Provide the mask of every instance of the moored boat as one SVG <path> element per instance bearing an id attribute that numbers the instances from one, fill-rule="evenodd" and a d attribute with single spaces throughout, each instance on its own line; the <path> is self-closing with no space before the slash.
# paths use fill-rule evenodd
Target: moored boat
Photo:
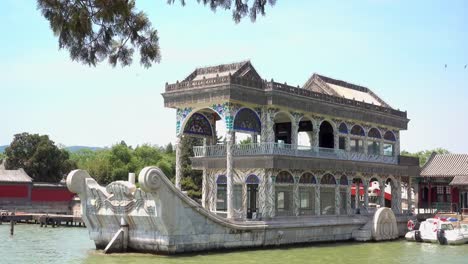
<path id="1" fill-rule="evenodd" d="M 468 242 L 468 225 L 457 222 L 453 222 L 446 219 L 436 218 L 430 218 L 420 224 L 419 229 L 410 231 L 405 235 L 405 239 L 409 241 L 437 243 L 444 245 L 448 244 L 451 245 L 455 245 L 464 244 Z M 407 225 L 410 226 L 410 223 Z"/>

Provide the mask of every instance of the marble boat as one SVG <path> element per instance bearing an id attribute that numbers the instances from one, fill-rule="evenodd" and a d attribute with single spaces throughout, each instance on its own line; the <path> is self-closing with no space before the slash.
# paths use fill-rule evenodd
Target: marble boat
<path id="1" fill-rule="evenodd" d="M 67 176 L 67 185 L 70 191 L 78 194 L 81 200 L 83 219 L 89 232 L 90 237 L 95 243 L 97 249 L 104 249 L 106 253 L 127 251 L 172 254 L 199 251 L 253 247 L 262 247 L 311 242 L 354 240 L 363 241 L 396 239 L 405 232 L 407 217 L 396 217 L 390 208 L 381 208 L 371 215 L 296 217 L 280 218 L 262 221 L 238 221 L 224 218 L 206 209 L 175 187 L 158 167 L 146 167 L 140 173 L 138 179 L 141 188 L 136 188 L 134 180 L 113 182 L 105 187 L 100 186 L 85 170 L 74 170 Z"/>

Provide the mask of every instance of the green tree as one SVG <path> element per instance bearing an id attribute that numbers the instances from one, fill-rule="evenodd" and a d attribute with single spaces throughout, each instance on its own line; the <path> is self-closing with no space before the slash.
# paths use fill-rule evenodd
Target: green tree
<path id="1" fill-rule="evenodd" d="M 114 67 L 118 62 L 123 66 L 131 65 L 135 48 L 140 52 L 140 63 L 145 67 L 149 67 L 154 63 L 158 63 L 161 57 L 157 30 L 153 28 L 151 23 L 145 13 L 136 9 L 135 0 L 37 0 L 37 7 L 48 21 L 53 32 L 58 38 L 59 48 L 68 50 L 72 60 L 81 62 L 88 65 L 93 66 L 106 59 Z M 208 6 L 214 11 L 218 9 L 232 9 L 234 22 L 238 22 L 248 14 L 253 22 L 259 14 L 264 15 L 266 4 L 274 4 L 277 0 L 253 0 L 249 7 L 246 1 L 236 0 L 196 0 Z M 168 4 L 173 4 L 177 0 L 168 0 Z M 181 5 L 185 5 L 185 0 L 180 0 Z"/>
<path id="2" fill-rule="evenodd" d="M 182 189 L 186 190 L 189 196 L 193 198 L 201 198 L 202 173 L 201 171 L 195 170 L 192 169 L 190 157 L 193 157 L 194 153 L 193 152 L 193 147 L 198 145 L 202 145 L 202 138 L 187 137 L 183 137 L 181 143 L 182 144 L 181 155 L 182 165 L 181 163 L 182 171 L 182 177 L 181 181 Z"/>
<path id="3" fill-rule="evenodd" d="M 53 141 L 51 141 L 47 135 L 41 135 L 35 134 L 24 133 L 15 135 L 13 140 L 9 147 L 6 148 L 5 153 L 7 157 L 6 162 L 6 169 L 16 169 L 23 168 L 26 172 L 34 181 L 51 182 L 58 182 L 70 171 L 76 168 L 76 163 L 70 159 L 68 151 L 58 148 Z"/>
<path id="4" fill-rule="evenodd" d="M 425 150 L 413 153 L 406 151 L 405 150 L 401 151 L 401 155 L 405 156 L 418 157 L 419 159 L 420 165 L 421 167 L 425 165 L 425 164 L 433 153 L 440 154 L 449 154 L 451 153 L 447 150 L 442 148 L 435 148 L 437 149 L 429 150 Z"/>

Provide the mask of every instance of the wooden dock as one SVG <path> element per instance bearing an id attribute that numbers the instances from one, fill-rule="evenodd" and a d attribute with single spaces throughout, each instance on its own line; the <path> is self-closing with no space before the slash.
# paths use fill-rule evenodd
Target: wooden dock
<path id="1" fill-rule="evenodd" d="M 79 227 L 86 227 L 81 217 L 70 215 L 48 214 L 29 214 L 25 213 L 17 214 L 10 214 L 6 213 L 0 215 L 0 225 L 4 222 L 9 222 L 31 224 L 39 224 L 41 228 L 49 226 L 54 227 L 60 226 Z"/>

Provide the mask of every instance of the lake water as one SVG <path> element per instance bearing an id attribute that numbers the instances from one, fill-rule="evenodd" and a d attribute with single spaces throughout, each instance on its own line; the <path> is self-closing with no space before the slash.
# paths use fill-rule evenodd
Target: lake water
<path id="1" fill-rule="evenodd" d="M 0 264 L 43 263 L 78 263 L 97 264 L 118 263 L 127 264 L 136 263 L 140 264 L 151 263 L 175 264 L 180 263 L 275 263 L 287 264 L 302 263 L 371 263 L 375 264 L 398 263 L 419 263 L 424 264 L 459 263 L 468 264 L 468 245 L 456 246 L 440 246 L 435 244 L 417 243 L 412 243 L 401 240 L 390 242 L 368 243 L 355 243 L 351 242 L 345 243 L 317 244 L 301 247 L 280 248 L 260 250 L 249 250 L 219 253 L 207 253 L 179 256 L 160 256 L 148 254 L 123 254 L 105 255 L 95 250 L 93 242 L 89 240 L 87 230 L 83 228 L 41 228 L 37 225 L 16 225 L 14 237 L 9 235 L 9 225 L 4 224 L 0 226 Z"/>

